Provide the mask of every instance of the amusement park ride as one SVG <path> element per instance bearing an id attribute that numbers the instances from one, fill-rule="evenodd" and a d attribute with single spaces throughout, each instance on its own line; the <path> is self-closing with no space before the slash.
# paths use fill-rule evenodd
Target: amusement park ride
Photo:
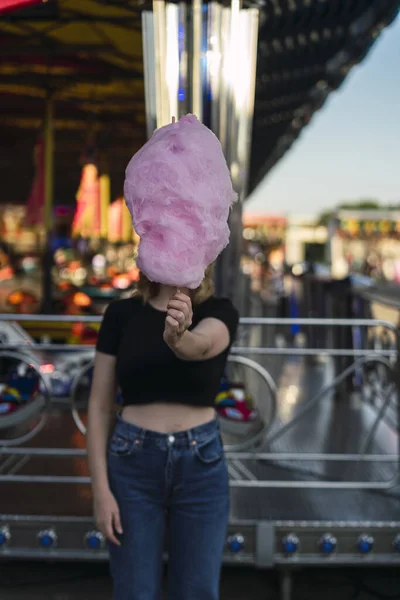
<path id="1" fill-rule="evenodd" d="M 152 129 L 188 112 L 194 112 L 220 137 L 235 187 L 242 201 L 290 147 L 332 91 L 339 87 L 354 64 L 360 62 L 382 30 L 396 17 L 397 0 L 277 0 L 273 2 L 191 3 L 121 3 L 105 0 L 51 0 L 25 12 L 7 12 L 0 20 L 2 38 L 0 134 L 10 151 L 0 166 L 3 193 L 12 199 L 29 197 L 25 179 L 12 174 L 29 171 L 28 159 L 44 116 L 44 223 L 48 243 L 54 197 L 61 202 L 75 197 L 77 178 L 71 167 L 81 151 L 82 135 L 97 130 L 102 148 L 110 148 L 109 174 L 112 186 L 122 183 L 124 167 Z M 372 318 L 365 309 L 372 303 L 365 295 L 332 290 L 329 298 L 313 287 L 299 319 L 283 320 L 245 309 L 239 339 L 231 354 L 227 378 L 216 401 L 227 454 L 231 487 L 231 515 L 224 559 L 227 564 L 282 568 L 282 600 L 292 599 L 292 569 L 314 565 L 400 565 L 400 523 L 398 518 L 398 426 L 387 415 L 396 415 L 398 399 L 398 322 Z M 0 314 L 0 559 L 20 558 L 106 560 L 105 542 L 93 523 L 89 476 L 85 457 L 86 407 L 93 357 L 93 346 L 32 340 L 23 325 L 55 323 L 67 328 L 74 323 L 98 326 L 100 316 Z M 241 201 L 231 218 L 232 242 L 216 268 L 217 292 L 232 296 L 239 306 L 251 306 L 238 267 L 242 236 Z M 275 344 L 278 331 L 300 331 L 296 345 Z M 158 32 L 168 16 L 168 40 Z M 173 52 L 179 68 L 171 69 L 169 50 Z M 8 1 L 7 7 L 37 3 Z M 259 297 L 252 306 L 263 306 Z M 88 228 L 88 214 L 81 221 Z"/>
<path id="2" fill-rule="evenodd" d="M 281 326 L 295 323 L 274 318 L 251 317 L 242 319 L 238 345 L 233 348 L 226 380 L 216 401 L 224 439 L 230 475 L 232 507 L 224 561 L 229 564 L 270 568 L 276 566 L 283 569 L 282 599 L 291 599 L 291 569 L 315 565 L 391 565 L 400 563 L 400 523 L 396 519 L 398 503 L 398 446 L 397 423 L 387 418 L 392 410 L 396 421 L 398 350 L 397 328 L 392 323 L 376 319 L 295 319 L 306 337 L 309 329 L 326 331 L 315 348 L 308 344 L 292 347 L 267 345 Z M 31 343 L 10 314 L 2 316 L 0 416 L 2 509 L 0 517 L 0 557 L 9 558 L 103 560 L 107 557 L 105 541 L 93 524 L 88 471 L 85 459 L 86 406 L 94 351 L 86 347 Z M 329 346 L 329 340 L 335 339 L 335 331 L 351 330 L 353 342 L 350 348 Z M 64 390 L 60 390 L 60 374 L 64 374 Z M 6 412 L 12 402 L 15 410 Z M 98 317 L 80 317 L 92 321 Z"/>

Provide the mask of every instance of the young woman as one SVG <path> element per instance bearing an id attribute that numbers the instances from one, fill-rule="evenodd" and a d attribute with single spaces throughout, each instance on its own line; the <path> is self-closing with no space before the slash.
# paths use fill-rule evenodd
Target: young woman
<path id="1" fill-rule="evenodd" d="M 142 274 L 137 296 L 112 303 L 105 313 L 98 340 L 88 419 L 88 450 L 93 489 L 95 517 L 99 528 L 109 542 L 111 569 L 114 585 L 114 600 L 162 600 L 163 549 L 168 549 L 168 600 L 217 600 L 219 595 L 219 578 L 229 511 L 228 475 L 214 405 L 230 348 L 237 330 L 238 314 L 230 300 L 213 297 L 212 274 L 209 270 L 201 286 L 193 292 L 150 283 Z M 115 421 L 114 406 L 117 386 L 122 392 L 123 406 Z"/>

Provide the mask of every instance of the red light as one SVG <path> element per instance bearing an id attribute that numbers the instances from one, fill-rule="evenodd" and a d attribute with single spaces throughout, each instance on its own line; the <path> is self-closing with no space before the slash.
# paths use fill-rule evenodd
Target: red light
<path id="1" fill-rule="evenodd" d="M 40 371 L 45 374 L 50 374 L 54 372 L 55 368 L 53 364 L 45 364 L 40 366 Z"/>

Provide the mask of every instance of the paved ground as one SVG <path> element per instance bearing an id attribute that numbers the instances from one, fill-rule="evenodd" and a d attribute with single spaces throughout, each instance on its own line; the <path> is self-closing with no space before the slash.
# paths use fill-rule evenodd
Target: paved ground
<path id="1" fill-rule="evenodd" d="M 0 600 L 111 600 L 112 596 L 111 586 L 107 566 L 102 564 L 60 565 L 52 565 L 17 563 L 0 563 Z M 328 571 L 312 570 L 296 573 L 294 581 L 293 600 L 395 600 L 400 598 L 400 571 L 366 569 L 362 571 L 341 569 Z M 226 568 L 223 572 L 221 591 L 221 600 L 279 600 L 279 581 L 276 573 L 261 572 L 250 569 Z"/>

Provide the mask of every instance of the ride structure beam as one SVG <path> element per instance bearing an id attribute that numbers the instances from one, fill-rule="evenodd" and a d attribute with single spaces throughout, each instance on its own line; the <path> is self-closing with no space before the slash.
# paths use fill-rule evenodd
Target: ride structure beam
<path id="1" fill-rule="evenodd" d="M 53 226 L 53 220 L 52 216 L 53 208 L 54 184 L 54 129 L 53 125 L 54 111 L 54 96 L 50 91 L 46 101 L 44 128 L 45 157 L 44 160 L 44 195 L 43 218 L 45 237 L 45 245 L 43 253 L 42 274 L 42 313 L 49 314 L 53 313 L 52 306 L 52 276 L 53 256 L 51 246 L 51 237 Z"/>
<path id="2" fill-rule="evenodd" d="M 215 2 L 206 3 L 201 0 L 192 0 L 191 4 L 153 0 L 153 11 L 144 10 L 142 18 L 147 132 L 150 137 L 154 129 L 170 123 L 173 116 L 178 118 L 187 113 L 193 113 L 218 136 L 221 143 L 239 200 L 230 214 L 231 242 L 218 261 L 216 272 L 217 294 L 233 297 L 239 270 L 242 236 L 242 204 L 247 194 L 249 173 L 249 163 L 254 107 L 259 8 L 243 8 L 240 0 L 232 0 L 228 6 Z"/>

